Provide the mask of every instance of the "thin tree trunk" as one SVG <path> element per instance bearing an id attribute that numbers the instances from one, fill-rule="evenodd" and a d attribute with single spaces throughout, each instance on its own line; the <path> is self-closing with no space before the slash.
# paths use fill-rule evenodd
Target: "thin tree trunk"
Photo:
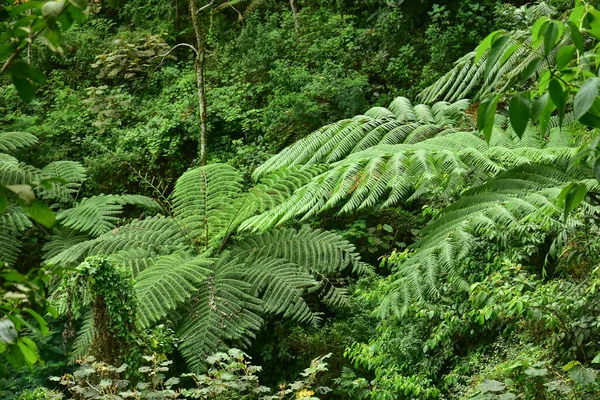
<path id="1" fill-rule="evenodd" d="M 295 32 L 297 36 L 299 34 L 300 24 L 299 26 L 299 21 L 297 13 L 298 12 L 295 0 L 290 0 L 290 5 L 293 15 L 295 27 Z"/>
<path id="2" fill-rule="evenodd" d="M 200 28 L 198 21 L 198 12 L 196 4 L 196 0 L 189 0 L 189 6 L 196 39 L 196 49 L 197 51 L 194 65 L 197 81 L 197 87 L 199 104 L 200 124 L 199 155 L 200 165 L 206 165 L 207 149 L 206 108 L 205 87 L 204 73 L 205 69 L 205 49 L 203 32 Z"/>

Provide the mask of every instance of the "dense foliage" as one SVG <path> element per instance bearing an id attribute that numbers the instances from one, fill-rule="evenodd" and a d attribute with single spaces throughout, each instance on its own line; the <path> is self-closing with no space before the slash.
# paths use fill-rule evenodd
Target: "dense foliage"
<path id="1" fill-rule="evenodd" d="M 504 1 L 496 0 L 350 1 L 334 0 L 10 1 L 0 4 L 0 397 L 14 399 L 446 399 L 594 399 L 600 397 L 600 218 L 600 6 L 593 0 Z"/>

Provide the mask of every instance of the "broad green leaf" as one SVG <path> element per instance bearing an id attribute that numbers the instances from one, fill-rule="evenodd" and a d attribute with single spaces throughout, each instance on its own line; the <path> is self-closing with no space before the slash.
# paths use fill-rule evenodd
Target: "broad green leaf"
<path id="1" fill-rule="evenodd" d="M 530 113 L 531 104 L 528 91 L 523 93 L 519 93 L 511 97 L 509 108 L 509 117 L 511 125 L 518 137 L 521 138 L 528 124 Z"/>
<path id="2" fill-rule="evenodd" d="M 595 128 L 600 128 L 600 117 L 590 112 L 589 112 L 580 117 L 578 121 L 584 125 Z"/>
<path id="3" fill-rule="evenodd" d="M 539 18 L 534 24 L 532 28 L 532 43 L 535 49 L 541 41 L 544 32 L 549 20 L 546 16 Z"/>
<path id="4" fill-rule="evenodd" d="M 533 73 L 535 73 L 540 64 L 543 60 L 543 58 L 541 57 L 534 57 L 523 71 L 521 75 L 521 80 L 526 80 L 530 78 Z"/>
<path id="5" fill-rule="evenodd" d="M 581 183 L 572 182 L 568 185 L 564 187 L 558 197 L 557 206 L 563 208 L 563 218 L 565 221 L 570 213 L 577 208 L 584 199 L 587 193 L 587 189 L 585 185 Z"/>
<path id="6" fill-rule="evenodd" d="M 57 1 L 50 1 L 43 4 L 42 10 L 42 14 L 48 26 L 51 26 L 55 24 L 64 7 L 64 3 Z"/>
<path id="7" fill-rule="evenodd" d="M 499 37 L 495 39 L 491 46 L 489 55 L 486 62 L 485 75 L 487 77 L 498 61 L 504 52 L 510 41 L 510 37 L 505 35 Z"/>
<path id="8" fill-rule="evenodd" d="M 600 362 L 600 353 L 598 353 L 591 362 L 591 363 L 595 364 L 599 364 Z"/>
<path id="9" fill-rule="evenodd" d="M 497 36 L 503 33 L 503 31 L 494 31 L 487 36 L 478 46 L 476 50 L 475 61 L 476 62 L 478 62 L 486 51 L 490 48 L 493 41 L 494 41 Z"/>
<path id="10" fill-rule="evenodd" d="M 575 24 L 576 26 L 580 24 L 582 18 L 586 11 L 586 7 L 584 6 L 576 6 L 571 12 L 569 16 L 569 21 Z"/>
<path id="11" fill-rule="evenodd" d="M 574 100 L 574 114 L 576 119 L 578 120 L 585 114 L 589 111 L 597 97 L 599 92 L 600 84 L 600 78 L 595 77 L 587 80 L 583 83 L 581 87 L 577 93 Z"/>
<path id="12" fill-rule="evenodd" d="M 47 323 L 41 315 L 35 311 L 29 308 L 24 308 L 23 311 L 28 313 L 37 321 L 41 335 L 45 336 L 48 335 L 49 331 Z"/>
<path id="13" fill-rule="evenodd" d="M 489 143 L 494 124 L 495 117 L 497 105 L 500 99 L 500 95 L 496 95 L 494 96 L 489 96 L 482 101 L 478 107 L 477 122 L 477 126 L 479 131 L 483 132 L 486 140 Z"/>
<path id="14" fill-rule="evenodd" d="M 600 181 L 600 158 L 597 158 L 594 165 L 594 175 L 596 179 L 596 180 Z M 597 356 L 595 357 L 599 357 L 600 355 L 600 354 Z M 600 363 L 600 358 L 599 361 Z"/>
<path id="15" fill-rule="evenodd" d="M 576 53 L 576 49 L 574 45 L 568 45 L 570 46 L 565 46 L 560 49 L 557 54 L 557 69 L 562 70 L 567 67 L 572 60 L 575 53 Z"/>
<path id="16" fill-rule="evenodd" d="M 548 370 L 545 368 L 539 368 L 529 367 L 524 370 L 524 373 L 529 376 L 535 376 L 533 377 L 540 376 L 544 376 L 548 374 Z"/>
<path id="17" fill-rule="evenodd" d="M 36 345 L 30 338 L 26 337 L 22 337 L 17 341 L 17 345 L 21 351 L 27 364 L 32 365 L 36 363 L 39 359 L 38 349 Z"/>
<path id="18" fill-rule="evenodd" d="M 54 224 L 55 218 L 54 214 L 50 208 L 45 203 L 38 200 L 34 200 L 29 207 L 25 207 L 27 214 L 33 219 L 44 226 L 51 228 Z"/>
<path id="19" fill-rule="evenodd" d="M 486 392 L 498 392 L 502 391 L 506 388 L 505 384 L 496 380 L 486 379 L 479 384 L 477 388 L 479 391 Z"/>
<path id="20" fill-rule="evenodd" d="M 559 24 L 555 21 L 549 21 L 546 25 L 543 33 L 544 41 L 544 53 L 547 54 L 553 49 L 556 44 L 559 34 Z"/>
<path id="21" fill-rule="evenodd" d="M 570 370 L 569 374 L 569 378 L 575 382 L 584 386 L 592 384 L 596 381 L 597 372 L 590 369 L 582 367 L 581 365 L 577 365 Z"/>
<path id="22" fill-rule="evenodd" d="M 557 78 L 553 78 L 550 82 L 549 87 L 549 91 L 550 97 L 552 101 L 556 106 L 559 111 L 559 123 L 562 127 L 562 122 L 564 118 L 566 102 L 567 102 L 568 92 L 563 89 L 561 82 Z"/>
<path id="23" fill-rule="evenodd" d="M 22 77 L 17 76 L 13 74 L 12 79 L 14 85 L 20 98 L 27 103 L 31 102 L 33 100 L 36 90 L 36 86 L 27 79 Z"/>
<path id="24" fill-rule="evenodd" d="M 581 34 L 577 25 L 571 21 L 567 21 L 567 25 L 569 29 L 571 39 L 577 50 L 581 52 L 582 53 L 585 51 L 584 46 L 583 36 Z"/>

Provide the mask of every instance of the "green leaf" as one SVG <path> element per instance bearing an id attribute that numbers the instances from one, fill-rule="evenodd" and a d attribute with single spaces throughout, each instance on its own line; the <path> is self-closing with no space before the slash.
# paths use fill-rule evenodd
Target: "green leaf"
<path id="1" fill-rule="evenodd" d="M 8 205 L 8 201 L 6 196 L 0 196 L 0 214 L 4 212 L 6 209 Z"/>
<path id="2" fill-rule="evenodd" d="M 485 71 L 484 75 L 487 77 L 498 61 L 504 52 L 510 40 L 509 36 L 504 35 L 495 39 L 491 46 L 490 52 L 487 59 Z"/>
<path id="3" fill-rule="evenodd" d="M 557 54 L 557 69 L 562 70 L 567 67 L 569 63 L 573 60 L 574 55 L 576 52 L 576 48 L 572 45 L 568 45 L 570 46 L 565 46 L 560 49 Z"/>
<path id="4" fill-rule="evenodd" d="M 498 103 L 500 99 L 500 95 L 493 96 L 486 97 L 478 106 L 477 122 L 477 126 L 479 131 L 483 132 L 486 140 L 489 143 L 494 124 L 495 115 Z"/>
<path id="5" fill-rule="evenodd" d="M 528 91 L 523 93 L 518 93 L 511 98 L 509 108 L 509 117 L 511 125 L 518 137 L 521 138 L 528 124 L 530 113 L 531 103 Z"/>
<path id="6" fill-rule="evenodd" d="M 573 182 L 563 188 L 557 199 L 557 206 L 563 208 L 563 218 L 565 221 L 570 213 L 577 208 L 584 199 L 587 193 L 587 188 L 584 184 Z"/>
<path id="7" fill-rule="evenodd" d="M 600 362 L 600 353 L 598 353 L 591 362 L 591 363 L 595 364 L 599 364 Z"/>
<path id="8" fill-rule="evenodd" d="M 45 3 L 42 7 L 42 14 L 48 26 L 53 26 L 56 22 L 64 7 L 64 3 L 57 1 L 50 1 Z"/>
<path id="9" fill-rule="evenodd" d="M 583 36 L 581 34 L 577 25 L 571 21 L 567 21 L 567 25 L 569 29 L 571 39 L 577 50 L 581 52 L 582 53 L 585 51 L 584 46 Z"/>
<path id="10" fill-rule="evenodd" d="M 34 200 L 29 207 L 24 207 L 28 215 L 33 219 L 44 226 L 50 228 L 54 225 L 55 219 L 54 214 L 48 205 L 38 200 Z"/>
<path id="11" fill-rule="evenodd" d="M 550 82 L 549 87 L 549 91 L 550 97 L 552 101 L 559 111 L 559 123 L 562 127 L 562 122 L 564 118 L 565 112 L 565 108 L 568 95 L 568 91 L 563 90 L 562 85 L 558 78 L 553 78 Z"/>
<path id="12" fill-rule="evenodd" d="M 594 165 L 594 175 L 596 179 L 596 180 L 600 181 L 600 158 L 597 158 Z M 599 355 L 600 357 L 600 354 Z"/>
<path id="13" fill-rule="evenodd" d="M 543 59 L 542 57 L 534 57 L 523 71 L 521 75 L 521 80 L 526 80 L 530 78 L 532 74 L 536 72 L 536 71 Z"/>
<path id="14" fill-rule="evenodd" d="M 35 311 L 29 308 L 24 308 L 23 311 L 28 313 L 37 321 L 41 335 L 45 336 L 48 335 L 49 331 L 47 323 L 41 315 Z"/>
<path id="15" fill-rule="evenodd" d="M 559 24 L 555 21 L 549 21 L 546 25 L 543 33 L 544 41 L 544 53 L 547 55 L 554 47 L 558 38 L 559 34 Z"/>
<path id="16" fill-rule="evenodd" d="M 506 388 L 505 384 L 496 380 L 485 379 L 479 384 L 477 388 L 479 391 L 486 392 L 498 392 L 502 391 Z"/>
<path id="17" fill-rule="evenodd" d="M 596 381 L 597 372 L 590 369 L 582 367 L 581 365 L 577 365 L 572 368 L 569 373 L 569 377 L 575 382 L 584 386 L 592 384 Z"/>
<path id="18" fill-rule="evenodd" d="M 36 345 L 30 338 L 26 337 L 22 337 L 17 341 L 17 345 L 21 351 L 27 364 L 32 365 L 36 363 L 39 359 L 38 349 Z"/>
<path id="19" fill-rule="evenodd" d="M 600 128 L 600 117 L 590 112 L 584 114 L 578 121 L 584 125 L 595 128 Z"/>
<path id="20" fill-rule="evenodd" d="M 574 100 L 574 114 L 576 119 L 579 120 L 582 116 L 586 114 L 592 106 L 598 95 L 599 90 L 600 86 L 600 78 L 595 77 L 585 81 L 577 93 Z"/>
<path id="21" fill-rule="evenodd" d="M 15 87 L 19 96 L 24 102 L 28 103 L 32 101 L 34 97 L 36 90 L 36 86 L 27 79 L 17 76 L 13 74 L 12 76 L 12 80 Z"/>
<path id="22" fill-rule="evenodd" d="M 498 35 L 502 34 L 502 31 L 494 31 L 487 36 L 478 46 L 476 50 L 475 61 L 476 62 L 478 62 L 486 51 L 490 48 L 492 43 L 496 38 Z"/>
<path id="23" fill-rule="evenodd" d="M 545 368 L 539 368 L 529 367 L 525 369 L 524 372 L 526 375 L 535 377 L 540 376 L 544 376 L 548 374 L 548 370 Z"/>

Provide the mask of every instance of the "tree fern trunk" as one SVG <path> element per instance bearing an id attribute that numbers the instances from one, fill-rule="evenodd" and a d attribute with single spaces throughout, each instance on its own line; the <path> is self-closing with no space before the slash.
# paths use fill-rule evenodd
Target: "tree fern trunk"
<path id="1" fill-rule="evenodd" d="M 207 149 L 206 108 L 204 72 L 205 62 L 205 47 L 203 31 L 201 29 L 198 22 L 198 10 L 196 4 L 196 0 L 190 0 L 189 3 L 190 14 L 195 34 L 197 51 L 194 65 L 197 81 L 197 87 L 199 104 L 200 124 L 199 151 L 198 150 L 200 163 L 202 165 L 206 165 Z"/>

